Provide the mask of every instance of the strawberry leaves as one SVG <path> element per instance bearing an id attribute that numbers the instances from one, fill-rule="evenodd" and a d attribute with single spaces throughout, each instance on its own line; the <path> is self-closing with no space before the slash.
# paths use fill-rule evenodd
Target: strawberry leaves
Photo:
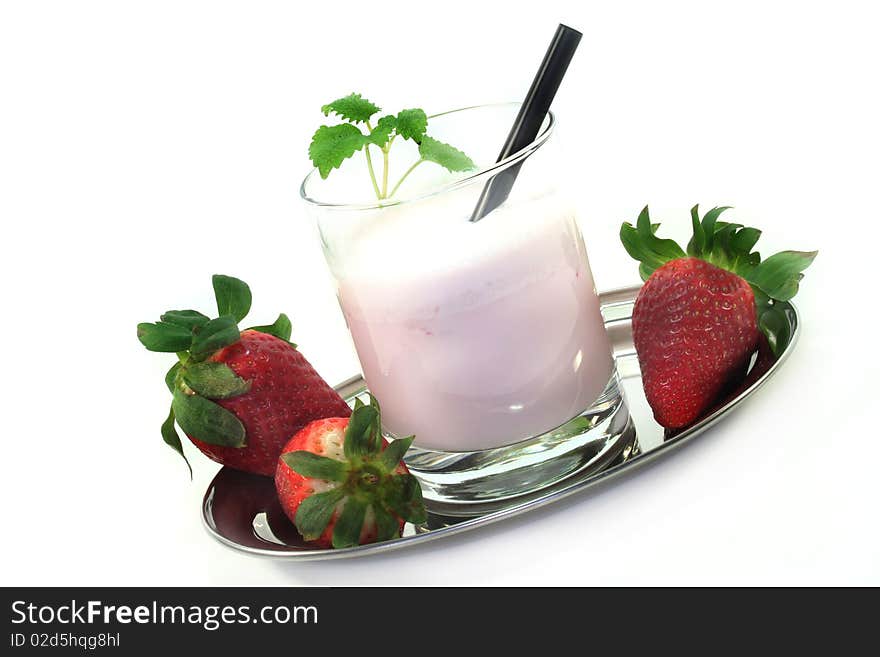
<path id="1" fill-rule="evenodd" d="M 701 218 L 696 204 L 691 210 L 692 236 L 687 246 L 687 255 L 704 260 L 738 275 L 747 281 L 754 290 L 759 329 L 765 334 L 775 356 L 783 352 L 790 339 L 790 323 L 785 314 L 792 311 L 788 301 L 797 293 L 804 271 L 816 257 L 817 252 L 785 251 L 773 255 L 762 261 L 760 253 L 753 251 L 761 235 L 760 229 L 722 221 L 719 217 L 731 207 L 714 207 Z M 656 224 L 651 224 L 647 205 L 640 214 L 635 227 L 625 221 L 620 228 L 620 239 L 628 254 L 639 262 L 639 271 L 643 280 L 647 280 L 655 270 L 672 260 L 686 255 L 674 241 L 656 238 Z"/>
<path id="2" fill-rule="evenodd" d="M 393 514 L 380 504 L 373 504 L 372 508 L 377 528 L 377 541 L 384 541 L 399 537 L 399 523 Z"/>
<path id="3" fill-rule="evenodd" d="M 368 505 L 366 501 L 357 497 L 349 497 L 346 502 L 333 530 L 332 539 L 333 548 L 353 547 L 358 545 Z"/>
<path id="4" fill-rule="evenodd" d="M 155 323 L 141 323 L 137 325 L 137 336 L 141 343 L 150 351 L 172 353 L 188 350 L 192 340 L 192 333 L 187 328 L 165 322 L 160 321 Z"/>
<path id="5" fill-rule="evenodd" d="M 687 252 L 690 256 L 704 258 L 704 256 L 712 253 L 715 239 L 715 227 L 718 219 L 722 213 L 731 208 L 728 206 L 720 207 L 716 207 L 706 213 L 701 221 L 699 217 L 699 206 L 695 205 L 691 210 L 691 215 L 693 232 L 693 236 L 687 246 Z"/>
<path id="6" fill-rule="evenodd" d="M 303 500 L 298 509 L 295 518 L 295 526 L 304 539 L 308 541 L 314 540 L 321 536 L 331 519 L 338 503 L 344 498 L 344 493 L 341 489 L 337 488 L 329 491 L 315 494 Z"/>
<path id="7" fill-rule="evenodd" d="M 188 394 L 180 388 L 173 393 L 172 408 L 176 421 L 184 432 L 204 442 L 215 445 L 230 447 L 244 447 L 246 443 L 245 428 L 239 419 L 229 411 L 209 400 L 196 394 Z"/>
<path id="8" fill-rule="evenodd" d="M 381 431 L 379 425 L 379 410 L 372 405 L 356 407 L 351 416 L 345 434 L 345 439 L 343 447 L 346 458 L 352 459 L 361 456 L 374 455 L 378 452 L 377 443 L 381 446 Z"/>
<path id="9" fill-rule="evenodd" d="M 818 252 L 783 251 L 768 258 L 756 266 L 746 278 L 753 285 L 758 287 L 771 298 L 780 301 L 788 301 L 797 294 L 799 283 L 803 276 L 802 272 L 811 264 Z"/>
<path id="10" fill-rule="evenodd" d="M 178 384 L 178 374 L 181 368 L 181 362 L 176 362 L 169 370 L 166 374 L 165 379 L 166 386 L 172 395 Z"/>
<path id="11" fill-rule="evenodd" d="M 414 440 L 414 436 L 410 437 L 395 439 L 381 452 L 381 460 L 384 466 L 389 470 L 393 470 L 397 465 L 401 461 Z"/>
<path id="12" fill-rule="evenodd" d="M 281 458 L 291 469 L 305 477 L 330 481 L 342 482 L 346 480 L 350 470 L 344 462 L 315 454 L 311 452 L 301 450 L 283 454 Z"/>
<path id="13" fill-rule="evenodd" d="M 629 255 L 641 263 L 639 270 L 642 279 L 645 280 L 657 269 L 670 260 L 685 256 L 684 252 L 673 240 L 657 238 L 655 234 L 656 230 L 651 224 L 648 207 L 646 205 L 639 215 L 635 227 L 627 222 L 623 223 L 620 230 L 620 238 Z"/>
<path id="14" fill-rule="evenodd" d="M 252 300 L 252 296 L 249 286 L 239 279 L 230 276 L 214 274 L 212 280 L 219 316 L 231 315 L 236 322 L 243 320 L 250 310 Z"/>
<path id="15" fill-rule="evenodd" d="M 183 456 L 180 440 L 174 427 L 175 422 L 191 437 L 210 444 L 238 448 L 246 446 L 245 428 L 235 415 L 212 401 L 240 396 L 250 391 L 252 383 L 240 377 L 226 364 L 209 360 L 219 350 L 234 344 L 240 340 L 239 322 L 247 316 L 252 304 L 251 290 L 245 282 L 235 277 L 217 274 L 211 277 L 219 316 L 213 319 L 196 310 L 169 310 L 162 314 L 158 322 L 137 324 L 137 338 L 148 350 L 177 354 L 179 361 L 172 366 L 165 378 L 166 385 L 173 396 L 172 411 L 161 427 L 161 434 L 165 443 Z M 258 326 L 253 329 L 289 342 L 292 323 L 282 312 L 272 325 Z"/>
<path id="16" fill-rule="evenodd" d="M 418 524 L 426 521 L 427 516 L 422 497 L 421 489 L 417 479 L 410 474 L 396 476 L 390 480 L 386 494 L 386 502 L 391 511 L 410 522 Z"/>
<path id="17" fill-rule="evenodd" d="M 314 540 L 323 535 L 337 510 L 331 543 L 335 549 L 358 545 L 366 520 L 375 521 L 378 540 L 387 540 L 399 535 L 401 519 L 414 523 L 424 523 L 427 517 L 418 480 L 400 467 L 401 461 L 412 442 L 412 437 L 395 440 L 383 449 L 380 407 L 371 395 L 369 406 L 358 400 L 346 427 L 343 446 L 344 461 L 301 450 L 282 454 L 281 461 L 302 477 L 321 481 L 331 485 L 331 490 L 309 496 L 299 505 L 294 518 L 294 524 L 306 540 Z"/>
<path id="18" fill-rule="evenodd" d="M 759 229 L 748 227 L 742 227 L 732 238 L 730 243 L 734 251 L 741 254 L 750 254 L 752 249 L 756 244 L 762 233 Z"/>
<path id="19" fill-rule="evenodd" d="M 765 295 L 759 293 L 756 297 L 758 320 L 758 327 L 765 336 L 773 356 L 779 357 L 791 339 L 791 322 L 785 314 L 794 312 L 789 302 L 775 302 L 771 304 Z"/>
<path id="20" fill-rule="evenodd" d="M 209 399 L 224 399 L 244 394 L 251 389 L 251 382 L 243 379 L 236 375 L 231 368 L 225 364 L 217 362 L 198 362 L 187 365 L 182 373 L 183 382 L 198 394 Z"/>
<path id="21" fill-rule="evenodd" d="M 193 331 L 195 333 L 189 348 L 191 358 L 197 361 L 204 360 L 218 350 L 239 341 L 240 333 L 234 317 L 229 314 L 209 321 L 202 327 Z"/>
<path id="22" fill-rule="evenodd" d="M 161 426 L 161 433 L 164 442 L 177 452 L 184 460 L 188 468 L 192 480 L 192 468 L 183 450 L 180 438 L 175 428 L 175 414 L 173 409 L 171 409 L 167 418 Z"/>
<path id="23" fill-rule="evenodd" d="M 191 330 L 202 326 L 209 321 L 209 317 L 195 310 L 172 310 L 167 312 L 160 316 L 161 321 Z"/>
<path id="24" fill-rule="evenodd" d="M 290 320 L 286 314 L 281 313 L 273 324 L 269 325 L 257 326 L 251 327 L 250 329 L 274 336 L 289 343 L 292 331 L 292 325 Z"/>

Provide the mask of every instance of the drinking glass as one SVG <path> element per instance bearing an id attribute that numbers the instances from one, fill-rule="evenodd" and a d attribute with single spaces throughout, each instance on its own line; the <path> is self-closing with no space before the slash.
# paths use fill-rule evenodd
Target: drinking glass
<path id="1" fill-rule="evenodd" d="M 574 472 L 606 463 L 620 450 L 629 418 L 617 382 L 610 346 L 582 234 L 558 174 L 562 166 L 554 134 L 556 119 L 549 113 L 537 138 L 527 147 L 496 164 L 495 155 L 520 107 L 518 102 L 465 108 L 429 117 L 428 134 L 463 149 L 478 165 L 478 169 L 453 176 L 435 164 L 420 164 L 389 200 L 369 200 L 372 189 L 364 158 L 347 162 L 324 181 L 315 170 L 302 182 L 301 195 L 313 218 L 368 388 L 381 404 L 383 429 L 389 438 L 416 436 L 405 460 L 422 485 L 426 501 L 465 513 L 468 505 L 502 500 L 538 490 Z M 470 220 L 486 183 L 502 176 L 517 177 L 507 200 L 478 221 Z M 390 151 L 399 162 L 390 179 L 395 180 L 418 155 L 415 144 L 405 142 Z"/>

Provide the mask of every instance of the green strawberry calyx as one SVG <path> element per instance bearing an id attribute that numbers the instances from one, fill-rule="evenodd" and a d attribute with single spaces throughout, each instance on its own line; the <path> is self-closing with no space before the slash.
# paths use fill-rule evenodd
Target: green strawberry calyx
<path id="1" fill-rule="evenodd" d="M 698 204 L 691 209 L 693 233 L 685 252 L 674 240 L 658 238 L 656 234 L 659 224 L 652 224 L 647 206 L 640 212 L 635 226 L 626 221 L 620 228 L 620 238 L 628 254 L 639 262 L 639 274 L 645 282 L 654 271 L 670 261 L 686 257 L 700 258 L 718 267 L 737 274 L 749 283 L 754 291 L 759 328 L 764 334 L 774 355 L 779 356 L 790 342 L 790 323 L 785 314 L 793 312 L 789 302 L 796 294 L 805 269 L 811 264 L 819 251 L 782 251 L 762 260 L 760 253 L 752 250 L 762 233 L 759 229 L 719 220 L 720 215 L 731 207 L 716 207 L 710 210 L 700 219 Z"/>
<path id="2" fill-rule="evenodd" d="M 172 395 L 171 411 L 161 428 L 162 439 L 185 459 L 192 477 L 192 469 L 183 451 L 180 438 L 175 428 L 175 421 L 186 434 L 206 443 L 228 447 L 241 448 L 247 445 L 245 428 L 236 416 L 214 402 L 248 393 L 252 383 L 241 378 L 226 364 L 208 360 L 218 351 L 239 341 L 242 333 L 238 325 L 250 311 L 252 296 L 249 286 L 238 278 L 217 274 L 212 279 L 219 317 L 213 319 L 196 310 L 170 310 L 162 314 L 158 322 L 137 324 L 137 337 L 149 351 L 175 353 L 179 359 L 166 374 L 165 382 Z M 282 312 L 273 324 L 250 328 L 289 342 L 292 328 L 289 318 Z"/>
<path id="3" fill-rule="evenodd" d="M 311 495 L 302 501 L 296 512 L 294 524 L 305 540 L 315 540 L 324 533 L 340 503 L 342 507 L 333 529 L 331 542 L 334 548 L 352 547 L 359 544 L 368 509 L 372 509 L 379 542 L 399 537 L 399 519 L 417 524 L 424 523 L 427 517 L 418 480 L 408 472 L 396 473 L 398 465 L 413 441 L 413 437 L 396 439 L 383 449 L 380 410 L 377 400 L 370 394 L 370 405 L 365 405 L 358 398 L 346 428 L 343 445 L 344 461 L 301 450 L 281 454 L 281 460 L 295 472 L 304 477 L 333 483 L 331 489 Z"/>

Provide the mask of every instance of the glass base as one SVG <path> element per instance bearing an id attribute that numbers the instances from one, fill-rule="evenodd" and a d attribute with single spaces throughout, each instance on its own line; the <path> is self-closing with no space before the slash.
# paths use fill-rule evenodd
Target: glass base
<path id="1" fill-rule="evenodd" d="M 626 447 L 633 437 L 627 406 L 621 394 L 616 371 L 601 395 L 591 407 L 559 427 L 540 435 L 507 446 L 471 452 L 451 452 L 411 447 L 404 459 L 410 470 L 420 481 L 426 505 L 448 515 L 469 515 L 469 506 L 478 506 L 489 502 L 495 503 L 537 491 L 575 473 L 607 467 Z"/>

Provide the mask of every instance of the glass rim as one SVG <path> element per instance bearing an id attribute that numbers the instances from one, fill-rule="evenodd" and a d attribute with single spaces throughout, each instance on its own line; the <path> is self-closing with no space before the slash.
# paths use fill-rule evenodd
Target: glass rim
<path id="1" fill-rule="evenodd" d="M 554 130 L 556 119 L 552 111 L 548 111 L 547 116 L 549 120 L 535 139 L 526 146 L 503 159 L 485 167 L 475 170 L 464 177 L 437 187 L 418 195 L 401 199 L 385 199 L 374 202 L 357 204 L 324 202 L 309 196 L 306 191 L 307 184 L 318 172 L 315 167 L 306 175 L 300 186 L 300 199 L 313 206 L 329 210 L 363 211 L 384 209 L 410 203 L 423 201 L 429 198 L 457 190 L 480 181 L 486 181 L 504 170 L 522 162 L 546 142 Z M 469 106 L 429 115 L 428 119 L 471 110 L 517 106 L 523 104 L 518 101 L 512 101 Z"/>

